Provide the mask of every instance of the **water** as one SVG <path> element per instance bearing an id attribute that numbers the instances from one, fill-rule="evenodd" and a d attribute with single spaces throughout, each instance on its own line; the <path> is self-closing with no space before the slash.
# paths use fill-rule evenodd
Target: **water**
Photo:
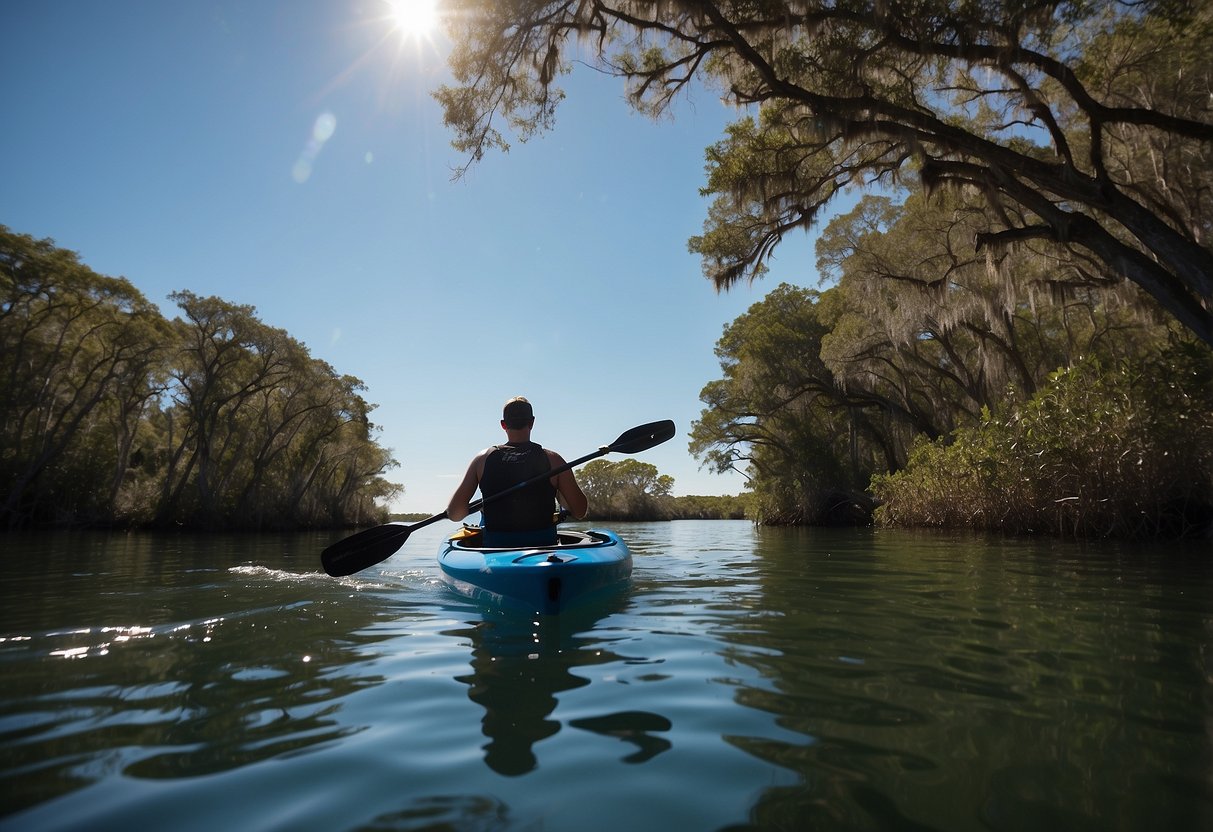
<path id="1" fill-rule="evenodd" d="M 0 826 L 7 830 L 107 829 L 240 830 L 1068 830 L 1213 829 L 1213 567 L 1208 544 L 1156 549 L 1010 541 L 864 530 L 763 529 L 728 521 L 614 525 L 636 554 L 634 586 L 616 600 L 577 614 L 539 622 L 475 607 L 439 584 L 433 559 L 443 527 L 420 529 L 393 559 L 345 580 L 321 574 L 317 553 L 340 535 L 229 537 L 142 535 L 39 535 L 2 538 L 4 573 L 0 577 Z"/>

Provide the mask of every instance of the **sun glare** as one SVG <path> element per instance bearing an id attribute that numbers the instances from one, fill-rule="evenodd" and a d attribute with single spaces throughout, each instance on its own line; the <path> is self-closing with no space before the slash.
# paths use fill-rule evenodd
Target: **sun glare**
<path id="1" fill-rule="evenodd" d="M 423 37 L 431 34 L 437 23 L 438 18 L 437 7 L 437 0 L 386 0 L 390 10 L 391 18 L 395 26 L 403 35 L 413 37 Z"/>

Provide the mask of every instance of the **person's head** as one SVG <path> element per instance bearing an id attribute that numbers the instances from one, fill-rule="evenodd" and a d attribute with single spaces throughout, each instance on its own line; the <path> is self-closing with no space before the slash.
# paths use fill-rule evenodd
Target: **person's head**
<path id="1" fill-rule="evenodd" d="M 532 406 L 526 398 L 519 396 L 511 399 L 505 403 L 502 416 L 502 426 L 508 430 L 521 430 L 533 427 L 534 417 Z"/>

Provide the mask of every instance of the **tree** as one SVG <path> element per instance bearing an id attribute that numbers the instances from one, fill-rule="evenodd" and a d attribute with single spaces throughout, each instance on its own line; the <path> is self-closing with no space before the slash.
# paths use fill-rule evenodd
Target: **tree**
<path id="1" fill-rule="evenodd" d="M 0 225 L 0 489 L 0 517 L 9 527 L 50 520 L 61 514 L 95 515 L 110 508 L 137 428 L 135 418 L 158 388 L 154 373 L 163 359 L 161 343 L 165 325 L 157 310 L 127 280 L 99 275 L 80 263 L 74 252 L 56 248 L 51 241 L 15 234 Z M 114 445 L 88 441 L 90 433 L 104 432 L 108 424 Z"/>
<path id="2" fill-rule="evenodd" d="M 1010 396 L 1029 397 L 1052 371 L 1084 355 L 1139 358 L 1159 346 L 1166 330 L 1155 325 L 1160 316 L 1156 305 L 1132 284 L 1091 285 L 1078 274 L 1081 264 L 1024 247 L 992 256 L 979 253 L 973 240 L 990 228 L 990 219 L 976 200 L 949 193 L 927 200 L 919 189 L 911 189 L 905 201 L 896 205 L 887 197 L 865 196 L 854 210 L 831 221 L 818 240 L 818 267 L 823 276 L 836 282 L 825 317 L 830 333 L 822 338 L 822 359 L 855 404 L 868 395 L 874 404 L 886 399 L 914 418 L 915 428 L 933 437 L 947 433 Z"/>
<path id="3" fill-rule="evenodd" d="M 670 515 L 670 495 L 674 482 L 672 477 L 660 474 L 654 465 L 629 458 L 616 462 L 599 459 L 589 462 L 578 475 L 579 482 L 588 497 L 592 516 L 602 519 L 632 519 L 637 520 L 668 519 Z"/>
<path id="4" fill-rule="evenodd" d="M 912 434 L 907 425 L 922 431 L 930 415 L 910 410 L 876 390 L 848 389 L 822 360 L 822 345 L 830 330 L 823 311 L 833 290 L 823 293 L 782 284 L 727 327 L 715 349 L 725 377 L 709 383 L 700 394 L 706 407 L 692 427 L 690 451 L 719 473 L 733 468 L 746 474 L 756 498 L 757 517 L 766 523 L 798 523 L 824 520 L 838 505 L 851 503 L 873 473 L 897 465 L 900 444 L 908 445 Z M 898 410 L 896 426 L 886 416 Z"/>
<path id="5" fill-rule="evenodd" d="M 703 388 L 704 411 L 693 427 L 691 451 L 718 472 L 736 467 L 750 477 L 758 516 L 765 522 L 819 523 L 840 520 L 836 507 L 856 503 L 872 475 L 902 468 L 917 437 L 938 440 L 976 422 L 984 411 L 1029 399 L 1055 369 L 1085 357 L 1143 365 L 1179 334 L 1155 323 L 1155 306 L 1129 283 L 1104 289 L 1066 280 L 1067 262 L 1025 251 L 1004 253 L 993 266 L 974 249 L 973 236 L 987 226 L 985 213 L 952 193 L 930 201 L 913 191 L 900 206 L 885 197 L 869 196 L 827 226 L 818 243 L 818 268 L 837 283 L 824 293 L 782 284 L 727 327 L 716 347 L 724 377 Z"/>
<path id="6" fill-rule="evenodd" d="M 204 525 L 229 524 L 254 527 L 366 521 L 375 515 L 374 500 L 392 496 L 394 488 L 379 476 L 395 464 L 388 452 L 374 444 L 369 413 L 373 408 L 360 395 L 364 385 L 356 378 L 337 375 L 327 363 L 311 358 L 305 345 L 257 319 L 255 308 L 180 290 L 169 297 L 180 305 L 185 317 L 175 322 L 179 344 L 173 365 L 172 404 L 166 413 L 166 468 L 158 519 Z"/>
<path id="7" fill-rule="evenodd" d="M 189 518 L 209 524 L 216 523 L 236 507 L 223 499 L 233 478 L 249 452 L 250 432 L 245 428 L 253 421 L 257 396 L 287 381 L 291 367 L 286 355 L 287 335 L 259 322 L 252 307 L 232 304 L 216 297 L 200 297 L 186 290 L 169 295 L 185 315 L 176 321 L 179 348 L 174 359 L 173 383 L 170 389 L 178 428 L 170 437 L 169 463 L 161 509 L 161 520 Z"/>
<path id="8" fill-rule="evenodd" d="M 673 498 L 674 519 L 738 520 L 747 519 L 747 505 L 749 501 L 749 495 L 728 496 L 703 495 L 689 495 Z"/>
<path id="9" fill-rule="evenodd" d="M 377 501 L 390 499 L 399 489 L 381 476 L 396 463 L 376 442 L 362 383 L 311 357 L 305 345 L 257 319 L 254 308 L 184 291 L 172 294 L 185 316 L 170 323 L 127 281 L 95 274 L 75 254 L 0 226 L 0 522 L 10 527 L 37 524 L 180 524 L 250 528 L 364 523 L 387 516 Z"/>
<path id="10" fill-rule="evenodd" d="M 742 118 L 708 154 L 710 177 L 704 194 L 716 195 L 702 236 L 690 241 L 718 289 L 762 274 L 768 256 L 789 231 L 808 227 L 841 189 L 917 175 L 930 191 L 948 187 L 982 195 L 996 225 L 976 239 L 981 250 L 994 252 L 1032 241 L 1070 250 L 1090 264 L 1091 281 L 1132 280 L 1206 343 L 1213 344 L 1213 255 L 1208 246 L 1213 200 L 1208 184 L 1213 156 L 1213 129 L 1208 92 L 1213 83 L 1213 8 L 1169 0 L 1105 3 L 1092 0 L 884 0 L 805 0 L 801 2 L 634 2 L 630 0 L 458 0 L 449 18 L 457 44 L 450 61 L 457 84 L 437 91 L 457 146 L 477 161 L 490 148 L 508 149 L 507 131 L 524 140 L 552 127 L 562 92 L 555 84 L 576 56 L 626 80 L 632 105 L 656 116 L 697 82 L 716 87 L 735 105 L 758 108 L 759 119 Z"/>
<path id="11" fill-rule="evenodd" d="M 365 401 L 361 394 L 366 388 L 359 379 L 347 375 L 333 378 L 339 392 L 336 407 L 319 419 L 313 419 L 291 454 L 289 508 L 295 515 L 306 518 L 319 518 L 330 524 L 361 525 L 371 522 L 382 522 L 378 501 L 390 501 L 400 491 L 400 487 L 385 480 L 382 475 L 397 464 L 390 451 L 379 446 L 373 439 L 378 428 L 368 418 L 375 406 Z"/>

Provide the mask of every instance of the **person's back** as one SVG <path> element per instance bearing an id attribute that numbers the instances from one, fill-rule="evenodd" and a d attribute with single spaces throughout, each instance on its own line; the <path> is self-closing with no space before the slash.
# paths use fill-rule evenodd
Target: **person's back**
<path id="1" fill-rule="evenodd" d="M 482 508 L 483 544 L 491 549 L 551 545 L 557 540 L 554 512 L 556 500 L 578 518 L 584 518 L 589 503 L 569 469 L 550 477 L 542 477 L 545 472 L 564 467 L 566 462 L 558 454 L 529 440 L 534 421 L 533 408 L 525 398 L 516 397 L 505 404 L 501 425 L 507 435 L 507 443 L 486 449 L 473 459 L 463 480 L 452 496 L 447 511 L 448 518 L 458 521 L 469 514 L 469 503 L 477 488 L 488 500 Z M 536 482 L 505 494 L 512 488 L 531 479 Z"/>
<path id="2" fill-rule="evenodd" d="M 553 521 L 556 491 L 549 478 L 540 478 L 552 468 L 547 452 L 537 444 L 529 441 L 495 446 L 486 456 L 479 485 L 482 495 L 501 494 L 523 482 L 539 478 L 528 486 L 513 491 L 484 505 L 482 511 L 482 524 L 486 534 L 485 545 L 492 546 L 511 545 L 511 539 L 522 545 L 545 545 L 556 542 L 556 531 Z"/>

